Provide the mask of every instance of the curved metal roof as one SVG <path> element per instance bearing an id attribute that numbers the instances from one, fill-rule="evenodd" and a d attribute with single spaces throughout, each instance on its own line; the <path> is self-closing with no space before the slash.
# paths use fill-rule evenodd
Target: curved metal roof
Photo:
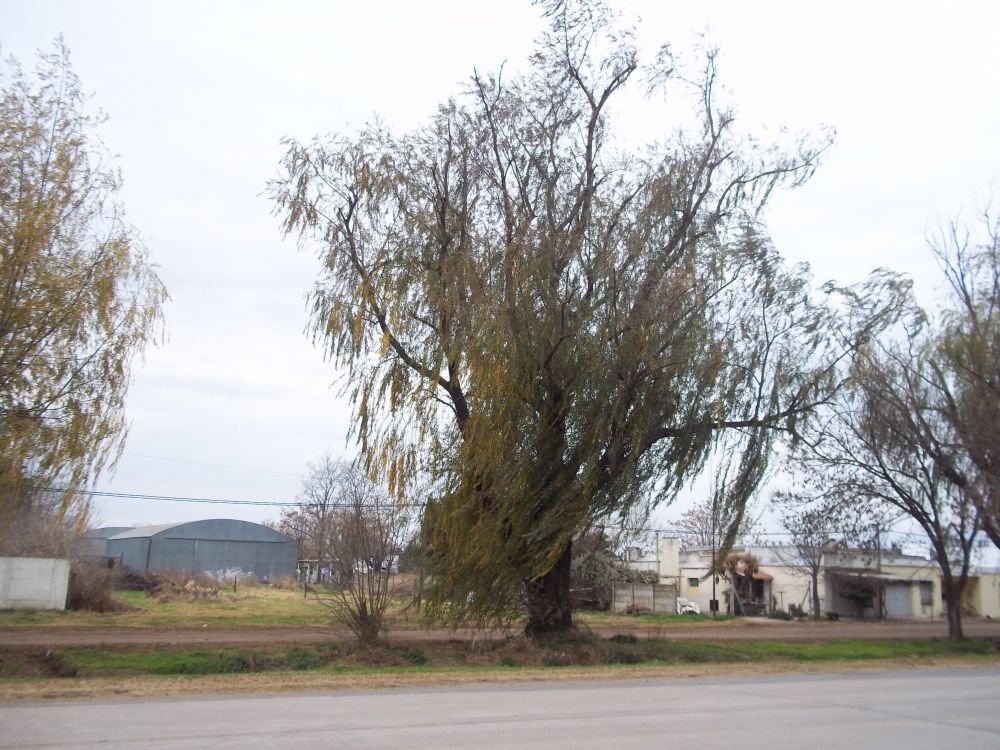
<path id="1" fill-rule="evenodd" d="M 137 538 L 148 538 L 156 536 L 167 538 L 205 539 L 228 541 L 289 542 L 293 540 L 286 535 L 260 524 L 234 519 L 208 519 L 195 521 L 147 526 L 128 530 L 110 537 L 109 541 Z"/>

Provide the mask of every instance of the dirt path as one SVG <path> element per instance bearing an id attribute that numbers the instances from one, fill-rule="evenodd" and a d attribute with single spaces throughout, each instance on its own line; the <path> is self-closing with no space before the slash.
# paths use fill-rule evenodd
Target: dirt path
<path id="1" fill-rule="evenodd" d="M 76 628 L 14 627 L 0 628 L 0 646 L 20 646 L 121 645 L 307 643 L 346 639 L 349 634 L 329 627 L 253 627 L 234 629 L 207 626 L 200 628 L 170 629 L 140 628 Z M 944 622 L 787 622 L 767 620 L 745 620 L 717 623 L 705 622 L 688 625 L 665 625 L 645 624 L 592 627 L 592 631 L 601 635 L 621 633 L 676 639 L 704 639 L 708 640 L 759 639 L 792 640 L 945 638 L 948 632 Z M 518 629 L 488 631 L 471 629 L 414 629 L 391 630 L 388 638 L 398 641 L 419 642 L 458 639 L 501 638 L 519 633 Z M 1000 621 L 977 620 L 963 624 L 967 636 L 1000 638 Z"/>

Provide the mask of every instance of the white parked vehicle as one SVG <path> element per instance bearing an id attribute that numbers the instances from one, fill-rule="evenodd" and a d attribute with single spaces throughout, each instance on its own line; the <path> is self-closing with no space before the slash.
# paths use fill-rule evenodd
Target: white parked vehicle
<path id="1" fill-rule="evenodd" d="M 702 613 L 699 605 L 685 598 L 677 598 L 676 603 L 676 610 L 678 615 L 689 614 L 695 614 L 699 615 Z"/>

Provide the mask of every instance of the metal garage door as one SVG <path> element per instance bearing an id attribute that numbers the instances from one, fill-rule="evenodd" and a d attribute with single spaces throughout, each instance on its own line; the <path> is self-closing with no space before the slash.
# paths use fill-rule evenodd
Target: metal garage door
<path id="1" fill-rule="evenodd" d="M 885 593 L 885 603 L 887 616 L 891 618 L 908 618 L 912 617 L 912 608 L 911 587 L 909 583 L 895 584 L 890 583 L 886 586 Z"/>

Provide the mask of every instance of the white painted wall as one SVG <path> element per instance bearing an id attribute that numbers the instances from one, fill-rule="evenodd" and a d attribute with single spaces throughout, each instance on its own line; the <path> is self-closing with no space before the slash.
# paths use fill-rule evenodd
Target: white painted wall
<path id="1" fill-rule="evenodd" d="M 62 610 L 66 608 L 69 581 L 70 563 L 66 559 L 1 557 L 0 562 L 0 609 L 41 609 Z"/>

